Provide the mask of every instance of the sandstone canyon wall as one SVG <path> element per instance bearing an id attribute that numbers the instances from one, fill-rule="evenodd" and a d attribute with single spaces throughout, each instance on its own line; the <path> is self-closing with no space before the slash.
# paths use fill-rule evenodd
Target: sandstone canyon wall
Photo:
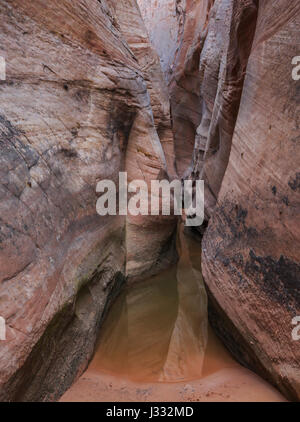
<path id="1" fill-rule="evenodd" d="M 184 17 L 185 5 L 182 7 L 181 1 L 175 0 L 137 0 L 144 21 L 149 34 L 150 39 L 161 61 L 161 67 L 167 80 L 171 76 L 176 56 L 179 50 L 180 40 L 182 33 L 181 29 L 184 27 Z"/>
<path id="2" fill-rule="evenodd" d="M 237 343 L 241 347 L 236 353 L 242 362 L 263 374 L 281 389 L 288 398 L 300 400 L 300 344 L 292 338 L 292 319 L 300 313 L 300 242 L 299 221 L 300 203 L 299 180 L 299 123 L 300 109 L 299 84 L 292 79 L 292 58 L 299 54 L 300 2 L 282 0 L 277 2 L 263 1 L 259 2 L 257 26 L 253 45 L 247 68 L 241 103 L 233 137 L 230 157 L 216 208 L 204 238 L 203 247 L 203 270 L 205 279 L 218 312 L 213 312 L 215 324 L 232 351 Z"/>
<path id="3" fill-rule="evenodd" d="M 136 2 L 122 0 L 123 11 L 113 10 L 120 2 L 89 0 L 30 1 L 8 0 L 0 3 L 0 55 L 6 59 L 6 80 L 0 82 L 0 146 L 1 150 L 0 267 L 0 313 L 7 321 L 7 340 L 0 345 L 0 400 L 56 400 L 70 385 L 76 376 L 83 371 L 92 355 L 99 327 L 108 303 L 128 276 L 156 270 L 174 259 L 173 234 L 175 226 L 173 219 L 161 222 L 159 218 L 146 223 L 140 219 L 143 236 L 137 239 L 135 251 L 131 249 L 137 238 L 124 217 L 100 217 L 96 212 L 96 183 L 102 179 L 117 180 L 119 171 L 127 170 L 130 177 L 155 179 L 168 172 L 167 162 L 172 163 L 172 134 L 170 130 L 169 108 L 163 76 L 157 71 L 159 60 L 148 42 Z M 131 39 L 141 45 L 131 45 L 123 28 L 129 18 L 135 20 Z M 138 49 L 147 53 L 147 64 Z"/>
<path id="4" fill-rule="evenodd" d="M 244 364 L 252 368 L 275 384 L 288 398 L 300 399 L 300 343 L 292 339 L 292 319 L 300 314 L 299 285 L 300 237 L 298 220 L 300 208 L 299 197 L 299 82 L 292 80 L 292 57 L 299 55 L 300 6 L 298 1 L 237 0 L 193 1 L 182 2 L 184 21 L 172 74 L 168 75 L 175 144 L 176 162 L 179 174 L 194 179 L 203 178 L 205 182 L 205 205 L 206 217 L 210 222 L 203 241 L 203 271 L 210 298 L 210 320 L 234 355 Z M 158 23 L 164 14 L 158 9 L 152 13 Z M 150 39 L 156 42 L 149 23 Z M 145 14 L 146 24 L 149 14 Z"/>
<path id="5" fill-rule="evenodd" d="M 182 177 L 191 163 L 194 147 L 195 135 L 202 117 L 201 96 L 201 82 L 199 78 L 199 56 L 205 37 L 207 29 L 208 15 L 214 0 L 205 0 L 201 1 L 193 0 L 166 0 L 157 1 L 139 0 L 140 8 L 152 41 L 161 58 L 162 64 L 167 63 L 168 67 L 163 67 L 169 87 L 175 147 L 177 171 Z M 218 26 L 223 27 L 223 22 Z M 168 43 L 162 40 L 170 40 Z"/>
<path id="6" fill-rule="evenodd" d="M 157 178 L 170 179 L 176 178 L 173 134 L 171 125 L 169 96 L 168 91 L 161 68 L 159 58 L 149 41 L 146 29 L 141 16 L 136 0 L 128 0 L 124 1 L 112 0 L 110 2 L 112 12 L 119 24 L 121 32 L 138 61 L 146 83 L 151 102 L 151 117 L 155 122 L 149 122 L 151 127 L 148 133 L 145 129 L 145 114 L 143 109 L 139 119 L 136 120 L 129 138 L 126 153 L 126 167 L 129 182 L 137 179 L 146 181 L 150 192 L 151 181 Z M 130 281 L 134 281 L 143 277 L 148 277 L 168 265 L 173 259 L 175 255 L 174 218 L 168 216 L 157 218 L 157 216 L 137 216 L 129 215 L 126 220 L 126 273 Z M 151 139 L 159 137 L 158 144 L 162 145 L 165 161 L 165 168 L 156 164 L 156 160 L 150 147 Z M 173 244 L 173 248 L 164 248 L 168 238 Z"/>
<path id="7" fill-rule="evenodd" d="M 0 81 L 0 197 L 0 313 L 7 321 L 7 341 L 0 344 L 0 400 L 56 400 L 85 368 L 93 353 L 98 331 L 109 304 L 126 280 L 134 281 L 159 270 L 174 260 L 174 219 L 167 217 L 99 217 L 96 212 L 96 183 L 104 178 L 117 181 L 119 171 L 128 171 L 129 180 L 142 179 L 148 184 L 154 179 L 179 177 L 205 180 L 207 230 L 203 240 L 202 267 L 210 299 L 209 316 L 216 331 L 239 361 L 271 381 L 289 398 L 300 400 L 299 343 L 292 340 L 292 318 L 300 313 L 299 282 L 299 147 L 299 82 L 292 80 L 292 57 L 299 55 L 300 4 L 298 0 L 175 0 L 139 0 L 145 26 L 135 0 L 34 0 L 3 0 L 0 5 L 0 56 L 5 57 L 7 65 L 7 81 Z"/>

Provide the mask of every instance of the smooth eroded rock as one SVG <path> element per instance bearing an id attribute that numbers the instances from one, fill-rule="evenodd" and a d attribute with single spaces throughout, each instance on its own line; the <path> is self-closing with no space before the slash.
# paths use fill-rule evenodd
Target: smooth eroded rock
<path id="1" fill-rule="evenodd" d="M 96 184 L 103 179 L 117 181 L 119 172 L 126 170 L 135 178 L 156 177 L 162 172 L 167 173 L 167 161 L 172 162 L 172 137 L 169 132 L 160 143 L 159 128 L 163 134 L 169 129 L 168 114 L 160 116 L 159 108 L 167 109 L 167 98 L 154 87 L 164 82 L 157 74 L 151 87 L 152 65 L 158 68 L 158 56 L 148 57 L 150 63 L 139 63 L 139 46 L 132 47 L 122 28 L 127 16 L 139 15 L 134 31 L 143 33 L 143 46 L 149 47 L 135 2 L 123 0 L 120 13 L 115 12 L 113 3 L 104 1 L 29 1 L 14 0 L 1 2 L 0 55 L 6 59 L 6 81 L 0 81 L 0 170 L 1 174 L 0 193 L 0 313 L 7 321 L 7 342 L 1 342 L 0 357 L 0 400 L 56 400 L 70 385 L 76 376 L 83 371 L 92 355 L 105 308 L 120 287 L 129 271 L 125 264 L 132 239 L 126 228 L 126 217 L 100 217 L 96 212 Z M 139 260 L 144 260 L 142 270 L 137 266 L 135 275 L 155 269 L 159 254 L 163 266 L 175 259 L 172 236 L 176 224 L 171 220 L 168 227 L 158 232 L 151 249 L 151 227 L 144 231 L 144 237 L 138 246 Z M 161 144 L 166 145 L 167 159 Z M 156 218 L 151 223 L 156 231 Z"/>

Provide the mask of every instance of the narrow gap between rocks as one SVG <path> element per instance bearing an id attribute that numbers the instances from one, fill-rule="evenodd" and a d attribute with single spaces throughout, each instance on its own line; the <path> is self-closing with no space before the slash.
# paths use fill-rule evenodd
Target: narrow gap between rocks
<path id="1" fill-rule="evenodd" d="M 178 227 L 177 239 L 178 263 L 167 270 L 151 278 L 125 287 L 113 303 L 102 326 L 93 360 L 84 374 L 63 397 L 61 401 L 134 401 L 138 400 L 153 401 L 280 401 L 281 397 L 275 389 L 253 373 L 239 365 L 214 333 L 208 321 L 208 301 L 201 270 L 201 237 L 206 227 L 196 230 L 195 236 L 190 232 L 185 232 L 182 222 Z M 170 48 L 169 62 L 161 62 L 167 81 L 173 48 Z M 186 157 L 188 162 L 193 157 Z"/>

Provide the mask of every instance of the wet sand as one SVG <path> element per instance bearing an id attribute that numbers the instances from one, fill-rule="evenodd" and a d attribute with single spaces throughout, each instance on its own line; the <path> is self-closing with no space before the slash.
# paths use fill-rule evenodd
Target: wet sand
<path id="1" fill-rule="evenodd" d="M 209 327 L 207 319 L 207 299 L 201 273 L 201 264 L 199 260 L 201 252 L 199 243 L 185 236 L 181 231 L 178 246 L 180 257 L 178 264 L 169 270 L 149 280 L 130 287 L 123 291 L 113 305 L 103 325 L 95 355 L 87 370 L 64 395 L 60 401 L 89 402 L 155 401 L 159 402 L 214 401 L 286 401 L 283 397 L 271 386 L 250 371 L 240 366 L 230 355 Z"/>
<path id="2" fill-rule="evenodd" d="M 243 368 L 230 368 L 221 370 L 205 378 L 188 382 L 174 383 L 140 383 L 122 379 L 111 375 L 95 373 L 89 370 L 67 391 L 60 401 L 63 402 L 281 402 L 286 401 L 277 391 L 254 374 Z"/>
<path id="3" fill-rule="evenodd" d="M 117 376 L 104 371 L 93 362 L 88 369 L 60 400 L 62 402 L 285 402 L 285 398 L 274 388 L 255 374 L 236 363 L 210 329 L 209 338 L 203 365 L 202 378 L 176 382 L 140 382 L 127 378 L 123 375 Z"/>

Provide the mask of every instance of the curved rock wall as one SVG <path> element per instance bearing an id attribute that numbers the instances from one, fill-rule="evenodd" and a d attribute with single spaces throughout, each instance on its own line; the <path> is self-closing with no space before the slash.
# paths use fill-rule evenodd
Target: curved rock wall
<path id="1" fill-rule="evenodd" d="M 203 251 L 203 270 L 205 279 L 218 311 L 213 313 L 216 327 L 229 346 L 245 364 L 261 372 L 281 389 L 289 398 L 300 399 L 300 344 L 292 338 L 292 319 L 300 313 L 299 281 L 300 277 L 300 235 L 298 222 L 300 207 L 299 176 L 299 117 L 300 113 L 299 82 L 292 80 L 292 58 L 299 54 L 300 4 L 295 1 L 287 2 L 282 0 L 278 2 L 265 1 L 260 3 L 255 38 L 247 69 L 241 104 L 233 138 L 230 158 L 216 208 L 204 238 Z M 235 348 L 238 339 L 240 346 L 240 351 Z"/>
<path id="2" fill-rule="evenodd" d="M 152 179 L 176 179 L 173 133 L 171 128 L 170 105 L 168 91 L 161 68 L 159 58 L 149 41 L 145 26 L 135 0 L 128 0 L 124 1 L 112 0 L 110 3 L 112 7 L 112 12 L 118 21 L 121 32 L 138 62 L 146 83 L 151 103 L 151 109 L 147 116 L 144 109 L 138 114 L 134 122 L 128 141 L 125 166 L 128 173 L 128 182 L 138 179 L 147 182 L 149 193 Z M 175 221 L 173 217 L 152 217 L 134 216 L 129 214 L 126 220 L 126 274 L 131 282 L 158 272 L 173 261 L 175 256 Z M 165 167 L 157 164 L 157 151 L 163 148 L 163 157 L 165 161 Z M 151 146 L 155 140 L 157 146 Z"/>
<path id="3" fill-rule="evenodd" d="M 147 48 L 148 63 L 139 62 L 139 45 L 133 46 L 122 31 L 122 24 L 126 17 L 140 16 L 135 1 L 122 1 L 124 9 L 120 15 L 114 12 L 114 3 L 104 1 L 38 0 L 34 1 L 8 0 L 0 4 L 0 55 L 6 59 L 7 81 L 0 81 L 0 150 L 1 171 L 0 194 L 0 315 L 7 320 L 7 341 L 0 343 L 0 400 L 56 400 L 85 367 L 92 354 L 105 306 L 130 273 L 126 261 L 133 241 L 124 217 L 99 217 L 96 212 L 96 183 L 104 178 L 117 181 L 119 171 L 141 168 L 136 178 L 159 177 L 168 171 L 166 162 L 172 163 L 172 138 L 170 130 L 168 99 L 160 90 L 164 82 L 158 71 L 158 57 L 150 50 L 142 28 L 143 42 L 141 49 Z M 173 260 L 172 235 L 176 225 L 171 221 L 159 232 L 155 218 L 151 225 L 157 232 L 151 248 L 151 226 L 144 230 L 144 239 L 138 243 L 138 258 L 131 252 L 131 262 L 143 262 L 143 266 L 135 265 L 135 276 L 151 270 L 158 261 L 163 265 Z M 128 152 L 128 144 L 135 148 L 134 153 Z M 138 20 L 134 30 L 140 30 Z"/>
<path id="4" fill-rule="evenodd" d="M 179 50 L 180 39 L 182 30 L 184 24 L 185 0 L 137 0 L 144 21 L 149 34 L 150 39 L 161 61 L 161 66 L 167 80 L 171 77 L 173 71 L 175 58 Z"/>
<path id="5" fill-rule="evenodd" d="M 257 0 L 248 0 L 243 2 L 235 1 L 216 1 L 211 11 L 206 35 L 201 52 L 199 71 L 201 83 L 201 100 L 202 116 L 196 132 L 191 174 L 194 179 L 199 177 L 205 181 L 206 215 L 208 219 L 213 212 L 228 163 L 231 149 L 232 138 L 240 103 L 244 80 L 248 59 L 251 49 L 257 18 Z"/>
<path id="6" fill-rule="evenodd" d="M 179 175 L 183 175 L 191 163 L 193 154 L 196 130 L 200 123 L 202 114 L 201 99 L 201 86 L 199 78 L 199 57 L 207 30 L 208 15 L 214 0 L 159 0 L 139 0 L 138 2 L 153 44 L 161 59 L 167 66 L 163 67 L 169 86 L 176 158 L 176 164 Z"/>

